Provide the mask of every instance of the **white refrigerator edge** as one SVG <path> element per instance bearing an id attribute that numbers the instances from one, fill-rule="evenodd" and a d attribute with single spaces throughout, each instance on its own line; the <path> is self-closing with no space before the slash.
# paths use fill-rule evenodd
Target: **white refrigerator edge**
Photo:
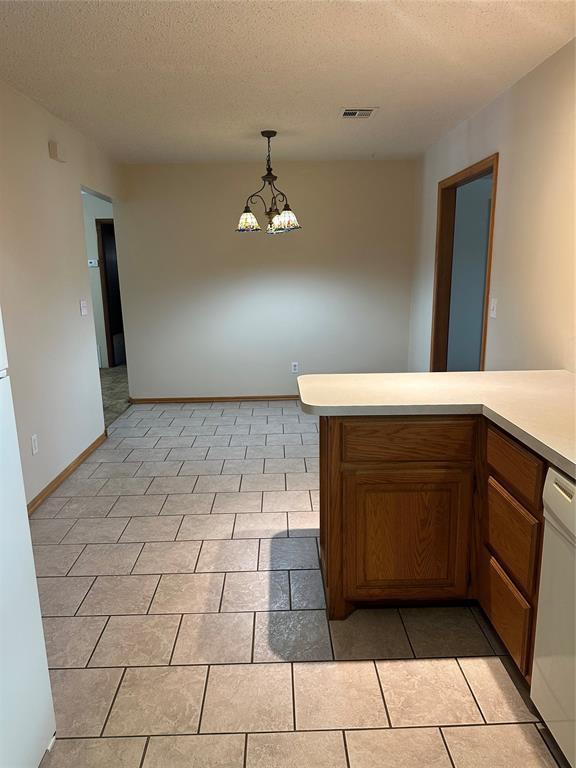
<path id="1" fill-rule="evenodd" d="M 0 312 L 0 764 L 1 768 L 37 768 L 52 741 L 56 727 L 29 525 L 2 320 Z"/>

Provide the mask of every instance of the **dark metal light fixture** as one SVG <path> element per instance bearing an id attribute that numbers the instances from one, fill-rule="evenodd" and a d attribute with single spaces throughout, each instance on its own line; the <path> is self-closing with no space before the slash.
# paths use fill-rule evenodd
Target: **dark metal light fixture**
<path id="1" fill-rule="evenodd" d="M 261 134 L 267 141 L 268 149 L 266 163 L 266 173 L 261 177 L 263 182 L 260 188 L 247 198 L 245 207 L 238 224 L 237 232 L 253 232 L 261 229 L 256 217 L 249 206 L 258 200 L 262 202 L 268 222 L 266 234 L 275 234 L 292 231 L 301 228 L 295 215 L 289 205 L 287 197 L 275 184 L 277 177 L 273 172 L 271 164 L 271 139 L 277 135 L 276 130 L 263 130 Z M 260 193 L 265 189 L 268 184 L 271 195 L 271 200 L 268 206 Z M 279 203 L 284 205 L 281 213 L 278 208 Z"/>

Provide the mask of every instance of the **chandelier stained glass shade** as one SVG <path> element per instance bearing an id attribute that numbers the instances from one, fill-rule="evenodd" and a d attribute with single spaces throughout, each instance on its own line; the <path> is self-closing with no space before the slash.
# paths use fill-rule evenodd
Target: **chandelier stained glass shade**
<path id="1" fill-rule="evenodd" d="M 261 229 L 257 219 L 251 208 L 259 202 L 263 204 L 265 215 L 268 221 L 266 229 L 266 234 L 278 234 L 293 231 L 301 228 L 295 215 L 291 209 L 286 194 L 277 187 L 276 183 L 277 177 L 273 172 L 271 164 L 271 139 L 277 135 L 275 130 L 265 130 L 260 133 L 267 141 L 266 173 L 262 177 L 262 184 L 257 191 L 248 196 L 244 210 L 240 217 L 236 232 L 255 232 Z M 267 203 L 263 195 L 270 196 L 270 201 Z M 278 206 L 282 207 L 281 212 Z"/>

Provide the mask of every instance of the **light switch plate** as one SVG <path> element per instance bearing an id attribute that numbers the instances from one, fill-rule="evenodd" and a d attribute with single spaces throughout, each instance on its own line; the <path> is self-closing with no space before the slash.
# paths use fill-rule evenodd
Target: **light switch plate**
<path id="1" fill-rule="evenodd" d="M 81 316 L 87 316 L 88 314 L 88 303 L 85 299 L 81 299 L 80 302 L 80 312 Z"/>
<path id="2" fill-rule="evenodd" d="M 489 314 L 490 318 L 496 318 L 497 316 L 497 298 L 493 297 L 490 300 L 489 310 Z"/>

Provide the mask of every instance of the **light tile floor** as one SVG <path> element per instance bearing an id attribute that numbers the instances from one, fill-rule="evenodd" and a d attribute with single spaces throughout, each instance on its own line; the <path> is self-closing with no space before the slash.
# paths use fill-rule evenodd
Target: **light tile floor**
<path id="1" fill-rule="evenodd" d="M 295 401 L 132 406 L 109 427 L 109 438 L 33 515 L 31 523 L 57 718 L 57 743 L 42 768 L 370 768 L 550 768 L 556 764 L 542 739 L 536 715 L 509 675 L 511 665 L 477 608 L 359 609 L 345 622 L 327 622 L 318 555 L 318 436 L 316 419 L 303 413 Z"/>
<path id="2" fill-rule="evenodd" d="M 113 421 L 126 411 L 129 405 L 129 391 L 126 365 L 121 365 L 110 368 L 100 368 L 100 375 L 105 425 L 108 427 Z"/>

